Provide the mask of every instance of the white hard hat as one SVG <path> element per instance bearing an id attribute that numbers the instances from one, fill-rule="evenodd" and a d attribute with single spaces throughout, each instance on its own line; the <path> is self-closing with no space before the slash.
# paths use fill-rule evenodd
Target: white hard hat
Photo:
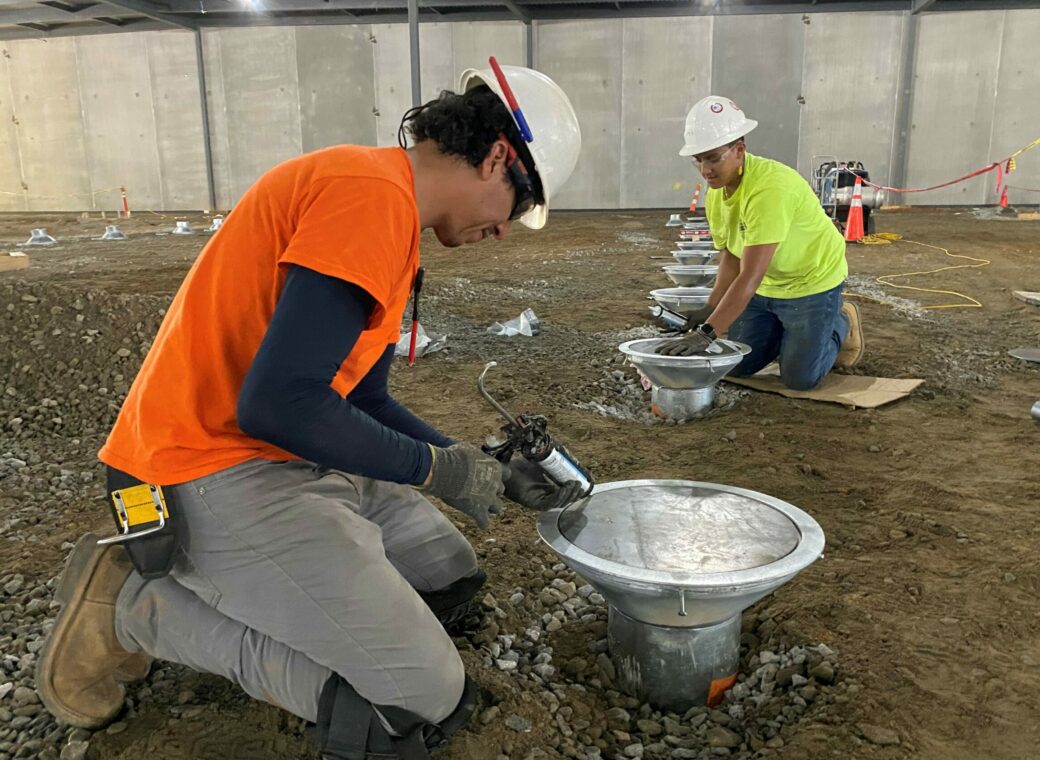
<path id="1" fill-rule="evenodd" d="M 568 97 L 554 81 L 542 73 L 525 67 L 502 65 L 501 69 L 525 118 L 533 140 L 527 144 L 541 182 L 545 203 L 536 206 L 519 218 L 520 222 L 530 229 L 541 229 L 546 224 L 549 201 L 571 175 L 577 162 L 581 144 L 581 135 L 577 117 Z M 487 85 L 513 111 L 492 70 L 468 69 L 461 74 L 458 90 L 461 94 L 481 84 Z"/>
<path id="2" fill-rule="evenodd" d="M 678 154 L 682 156 L 691 156 L 703 153 L 728 144 L 748 134 L 757 126 L 758 122 L 747 118 L 742 110 L 730 99 L 719 96 L 708 96 L 697 102 L 689 111 L 686 118 L 684 133 L 685 144 Z"/>

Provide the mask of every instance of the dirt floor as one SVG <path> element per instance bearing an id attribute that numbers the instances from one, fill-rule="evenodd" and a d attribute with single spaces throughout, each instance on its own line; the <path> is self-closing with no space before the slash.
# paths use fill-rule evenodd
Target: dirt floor
<path id="1" fill-rule="evenodd" d="M 506 241 L 451 251 L 424 240 L 426 330 L 448 334 L 448 349 L 395 369 L 393 391 L 411 408 L 455 438 L 478 442 L 499 423 L 477 394 L 475 380 L 486 360 L 498 360 L 488 384 L 510 408 L 549 415 L 553 432 L 603 481 L 644 478 L 705 480 L 753 489 L 791 502 L 817 518 L 827 534 L 827 555 L 748 613 L 744 628 L 763 637 L 781 631 L 786 646 L 825 644 L 834 650 L 839 679 L 768 747 L 752 746 L 759 755 L 792 760 L 823 758 L 1035 759 L 1040 745 L 1040 521 L 1040 426 L 1028 412 L 1040 395 L 1040 369 L 1006 356 L 1016 346 L 1040 346 L 1040 310 L 1012 298 L 1012 289 L 1040 290 L 1040 224 L 962 210 L 878 213 L 877 228 L 993 263 L 905 280 L 906 284 L 968 294 L 983 307 L 927 310 L 960 298 L 882 287 L 873 278 L 954 264 L 938 250 L 906 242 L 849 248 L 850 285 L 863 312 L 867 352 L 857 374 L 926 380 L 909 398 L 878 410 L 854 410 L 726 386 L 715 414 L 683 425 L 662 424 L 646 414 L 649 396 L 633 389 L 634 371 L 620 363 L 617 344 L 648 331 L 647 292 L 668 284 L 650 256 L 667 256 L 675 236 L 661 212 L 555 214 L 544 233 L 517 232 Z M 207 238 L 154 234 L 173 228 L 173 218 L 141 217 L 120 226 L 132 236 L 126 243 L 98 243 L 104 222 L 92 218 L 0 218 L 0 249 L 23 241 L 32 226 L 45 226 L 61 240 L 56 248 L 30 251 L 32 268 L 0 275 L 0 456 L 27 461 L 25 470 L 0 470 L 0 575 L 51 588 L 71 541 L 87 529 L 110 531 L 95 454 L 171 297 Z M 314 758 L 299 720 L 249 699 L 220 679 L 162 665 L 133 695 L 128 713 L 115 728 L 91 737 L 89 758 Z M 460 736 L 441 756 L 449 760 L 574 755 L 538 689 L 487 664 L 480 628 L 457 639 L 470 674 L 498 700 L 501 714 L 523 715 L 530 725 L 517 729 L 490 718 Z M 503 601 L 518 591 L 537 601 L 557 558 L 539 544 L 532 515 L 515 508 L 483 534 L 459 519 L 489 574 L 488 623 L 501 633 L 520 633 L 541 608 L 536 601 L 513 607 Z M 602 624 L 573 622 L 552 634 L 556 662 L 585 651 L 602 633 Z M 591 687 L 566 708 L 595 728 L 618 696 Z M 485 328 L 531 307 L 544 329 L 534 338 L 490 336 Z M 19 658 L 33 637 L 6 617 L 0 647 Z M 622 757 L 627 736 L 608 730 L 600 736 L 605 757 Z M 872 740 L 873 726 L 889 730 L 899 743 Z"/>

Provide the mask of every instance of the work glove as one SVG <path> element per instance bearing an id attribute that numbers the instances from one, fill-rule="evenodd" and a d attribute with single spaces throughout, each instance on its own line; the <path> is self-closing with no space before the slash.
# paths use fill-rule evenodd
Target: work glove
<path id="1" fill-rule="evenodd" d="M 698 325 L 708 320 L 714 312 L 715 308 L 716 307 L 706 304 L 705 305 L 685 314 L 689 325 L 694 326 Z"/>
<path id="2" fill-rule="evenodd" d="M 541 467 L 521 457 L 510 459 L 505 477 L 505 496 L 510 500 L 535 511 L 545 511 L 564 507 L 582 496 L 583 486 L 579 481 L 570 481 L 560 486 L 547 477 Z"/>
<path id="3" fill-rule="evenodd" d="M 676 339 L 667 342 L 658 347 L 655 353 L 667 356 L 691 356 L 707 352 L 715 342 L 698 330 L 693 330 Z"/>
<path id="4" fill-rule="evenodd" d="M 429 485 L 425 489 L 452 507 L 471 517 L 483 529 L 488 527 L 491 515 L 500 513 L 502 506 L 501 497 L 505 488 L 503 480 L 505 467 L 497 460 L 485 454 L 475 447 L 465 444 L 455 444 L 447 448 L 431 447 L 433 458 Z"/>

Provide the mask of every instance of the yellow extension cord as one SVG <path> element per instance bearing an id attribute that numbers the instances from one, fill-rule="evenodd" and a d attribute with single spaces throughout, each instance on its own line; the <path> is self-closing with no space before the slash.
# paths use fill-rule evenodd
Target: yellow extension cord
<path id="1" fill-rule="evenodd" d="M 960 254 L 953 254 L 945 248 L 915 241 L 903 239 L 901 235 L 894 233 L 879 233 L 866 236 L 860 241 L 867 245 L 888 245 L 897 241 L 914 244 L 941 251 L 948 257 L 968 260 L 976 263 L 949 265 L 930 270 L 883 275 L 875 279 L 879 284 L 903 290 L 954 296 L 966 300 L 960 303 L 948 303 L 919 307 L 923 309 L 980 308 L 984 305 L 975 298 L 956 291 L 918 287 L 898 284 L 889 281 L 898 278 L 931 275 L 946 271 L 968 268 L 979 268 L 989 265 L 992 261 Z M 879 300 L 865 294 L 851 292 L 847 295 L 878 301 Z"/>

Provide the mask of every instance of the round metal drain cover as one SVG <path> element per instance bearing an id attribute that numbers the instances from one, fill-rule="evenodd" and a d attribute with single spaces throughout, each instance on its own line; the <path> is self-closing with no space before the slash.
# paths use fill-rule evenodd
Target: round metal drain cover
<path id="1" fill-rule="evenodd" d="M 632 487 L 597 492 L 563 510 L 558 523 L 560 533 L 576 547 L 599 559 L 641 570 L 689 575 L 746 571 L 774 563 L 794 551 L 801 540 L 801 532 L 789 516 L 768 503 L 747 494 L 685 484 L 652 483 Z"/>

